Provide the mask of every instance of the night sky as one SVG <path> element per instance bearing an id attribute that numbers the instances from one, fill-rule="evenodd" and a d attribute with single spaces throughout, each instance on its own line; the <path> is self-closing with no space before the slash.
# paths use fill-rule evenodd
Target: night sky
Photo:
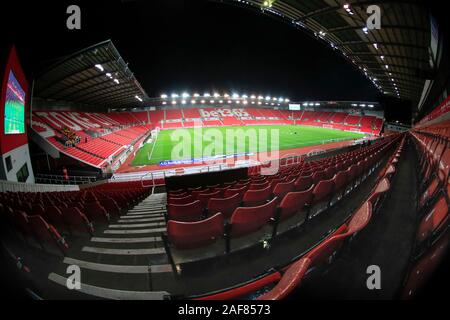
<path id="1" fill-rule="evenodd" d="M 242 94 L 264 94 L 288 97 L 294 100 L 378 100 L 378 92 L 364 76 L 329 47 L 313 39 L 301 31 L 275 19 L 250 10 L 205 0 L 89 1 L 18 1 L 9 2 L 10 9 L 1 11 L 2 30 L 7 30 L 5 39 L 16 44 L 28 77 L 55 59 L 107 39 L 112 39 L 122 56 L 129 64 L 130 68 L 150 96 L 158 96 L 162 93 L 189 91 L 210 92 L 236 92 Z M 69 4 L 79 4 L 82 11 L 82 31 L 69 31 L 66 27 L 66 9 Z"/>

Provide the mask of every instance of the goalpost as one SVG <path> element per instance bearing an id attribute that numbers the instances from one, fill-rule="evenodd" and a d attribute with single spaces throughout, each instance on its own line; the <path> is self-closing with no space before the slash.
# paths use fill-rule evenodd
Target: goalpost
<path id="1" fill-rule="evenodd" d="M 151 149 L 148 153 L 148 161 L 152 161 L 151 160 L 153 153 L 154 149 L 156 145 L 160 130 L 159 126 L 158 128 L 157 126 L 151 133 L 151 140 L 150 140 L 153 144 L 152 148 Z"/>

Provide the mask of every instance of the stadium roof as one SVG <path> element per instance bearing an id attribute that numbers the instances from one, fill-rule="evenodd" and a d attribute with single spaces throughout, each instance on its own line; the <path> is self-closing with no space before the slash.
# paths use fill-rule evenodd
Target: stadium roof
<path id="1" fill-rule="evenodd" d="M 421 97 L 426 79 L 422 75 L 428 73 L 431 68 L 430 63 L 429 47 L 431 42 L 431 27 L 430 18 L 427 10 L 412 0 L 395 2 L 381 0 L 377 1 L 307 0 L 212 0 L 252 8 L 274 17 L 279 18 L 323 41 L 335 50 L 339 50 L 346 58 L 363 72 L 382 93 L 418 102 Z M 366 8 L 371 5 L 378 5 L 381 9 L 381 29 L 370 30 L 366 27 L 369 16 Z"/>
<path id="2" fill-rule="evenodd" d="M 61 59 L 46 70 L 35 79 L 34 96 L 39 98 L 78 103 L 87 105 L 102 106 L 109 108 L 128 108 L 141 106 L 142 102 L 147 100 L 148 96 L 134 76 L 112 42 L 108 40 L 87 48 Z"/>

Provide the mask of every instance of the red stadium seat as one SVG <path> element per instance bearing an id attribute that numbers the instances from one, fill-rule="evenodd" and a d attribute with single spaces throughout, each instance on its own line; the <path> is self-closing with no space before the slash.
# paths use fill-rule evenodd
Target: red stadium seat
<path id="1" fill-rule="evenodd" d="M 168 220 L 171 220 L 183 222 L 195 222 L 201 220 L 203 216 L 204 208 L 199 200 L 193 202 L 188 204 L 183 204 L 179 205 L 175 204 L 168 204 L 167 210 Z"/>
<path id="2" fill-rule="evenodd" d="M 227 189 L 224 193 L 224 197 L 226 198 L 239 194 L 242 198 L 246 192 L 248 188 L 245 185 L 244 187 L 238 188 L 233 188 Z"/>
<path id="3" fill-rule="evenodd" d="M 270 186 L 270 183 L 268 182 L 265 182 L 261 183 L 254 183 L 250 184 L 249 189 L 247 190 L 258 191 L 256 190 L 261 190 L 265 189 Z"/>
<path id="4" fill-rule="evenodd" d="M 287 194 L 281 202 L 279 206 L 279 210 L 278 215 L 280 221 L 283 221 L 298 213 L 303 213 L 306 220 L 307 212 L 308 211 L 304 208 L 311 203 L 313 198 L 313 186 L 311 186 L 309 190 L 304 191 L 300 192 L 291 192 Z"/>
<path id="5" fill-rule="evenodd" d="M 315 187 L 313 193 L 313 200 L 311 204 L 310 213 L 310 219 L 315 217 L 324 211 L 329 207 L 330 202 L 334 185 L 333 179 L 329 180 L 324 180 L 319 182 Z"/>
<path id="6" fill-rule="evenodd" d="M 225 219 L 229 219 L 236 208 L 240 206 L 242 201 L 242 196 L 238 193 L 233 196 L 226 198 L 211 198 L 208 203 L 207 207 L 208 211 L 208 216 L 211 216 L 215 214 L 220 212 Z"/>
<path id="7" fill-rule="evenodd" d="M 31 216 L 27 218 L 32 233 L 36 239 L 44 249 L 45 248 L 44 244 L 49 243 L 54 244 L 64 254 L 69 248 L 65 240 L 58 232 L 54 227 L 46 223 L 44 219 L 40 216 Z"/>
<path id="8" fill-rule="evenodd" d="M 215 198 L 217 198 L 221 196 L 221 191 L 214 191 L 216 192 L 206 193 L 202 193 L 197 196 L 197 200 L 198 200 L 201 202 L 202 206 L 206 208 L 210 199 Z"/>
<path id="9" fill-rule="evenodd" d="M 332 197 L 330 205 L 332 206 L 342 199 L 344 195 L 344 193 L 347 183 L 347 172 L 345 171 L 341 171 L 337 173 L 333 179 L 334 180 L 334 184 L 333 197 Z"/>
<path id="10" fill-rule="evenodd" d="M 326 179 L 325 171 L 323 170 L 319 170 L 314 173 L 312 177 L 313 183 L 315 185 L 316 185 L 321 181 Z"/>
<path id="11" fill-rule="evenodd" d="M 291 180 L 293 181 L 279 183 L 274 186 L 273 192 L 274 196 L 275 196 L 281 201 L 284 199 L 285 195 L 289 193 L 289 192 L 293 192 L 295 188 L 295 180 Z"/>
<path id="12" fill-rule="evenodd" d="M 110 216 L 113 216 L 118 217 L 121 215 L 121 211 L 120 208 L 115 200 L 111 198 L 106 198 L 108 199 L 100 199 L 99 201 L 100 203 Z"/>
<path id="13" fill-rule="evenodd" d="M 58 207 L 54 206 L 50 206 L 46 208 L 45 212 L 45 216 L 44 216 L 46 220 L 47 221 L 61 231 L 67 231 L 69 230 L 65 223 L 62 212 L 61 211 Z"/>
<path id="14" fill-rule="evenodd" d="M 28 222 L 28 217 L 26 213 L 22 211 L 14 211 L 13 214 L 13 222 L 15 227 L 21 232 L 24 237 L 26 237 L 30 235 L 30 230 Z"/>
<path id="15" fill-rule="evenodd" d="M 261 190 L 249 190 L 244 194 L 243 201 L 243 206 L 247 207 L 258 206 L 259 206 L 265 203 L 269 200 L 271 199 L 272 193 L 270 186 L 266 188 Z"/>
<path id="16" fill-rule="evenodd" d="M 169 198 L 168 203 L 168 204 L 179 205 L 183 205 L 191 203 L 197 200 L 196 199 L 194 196 L 190 195 L 188 195 L 188 196 L 180 198 Z"/>
<path id="17" fill-rule="evenodd" d="M 89 219 L 97 223 L 107 224 L 109 222 L 110 218 L 109 214 L 108 213 L 103 206 L 101 206 L 99 202 L 93 202 L 89 203 L 86 203 L 84 207 L 84 211 Z"/>
<path id="18" fill-rule="evenodd" d="M 63 216 L 65 223 L 70 229 L 72 233 L 82 232 L 83 233 L 87 232 L 88 233 L 93 234 L 94 228 L 92 224 L 86 216 L 77 208 L 68 208 L 63 211 Z"/>
<path id="19" fill-rule="evenodd" d="M 418 242 L 420 243 L 424 241 L 431 235 L 438 230 L 446 225 L 449 219 L 449 207 L 445 197 L 443 195 L 439 197 L 434 206 L 432 206 L 430 212 L 424 217 L 420 223 L 417 236 Z"/>
<path id="20" fill-rule="evenodd" d="M 167 232 L 169 241 L 176 249 L 185 250 L 200 248 L 211 244 L 224 235 L 224 219 L 221 213 L 217 213 L 217 214 L 205 220 L 196 222 L 189 222 L 169 221 L 167 225 Z"/>
<path id="21" fill-rule="evenodd" d="M 271 220 L 275 215 L 278 200 L 275 198 L 270 202 L 264 205 L 256 207 L 241 207 L 236 209 L 233 214 L 231 218 L 230 225 L 231 230 L 230 235 L 232 238 L 236 238 L 244 236 L 259 230 Z"/>
<path id="22" fill-rule="evenodd" d="M 304 191 L 309 189 L 313 184 L 312 174 L 307 176 L 300 176 L 295 182 L 295 190 L 298 191 Z"/>

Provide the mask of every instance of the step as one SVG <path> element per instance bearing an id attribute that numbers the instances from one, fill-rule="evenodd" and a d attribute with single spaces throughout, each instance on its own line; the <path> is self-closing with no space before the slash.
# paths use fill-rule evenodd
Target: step
<path id="1" fill-rule="evenodd" d="M 117 255 L 165 255 L 166 253 L 165 249 L 163 248 L 157 248 L 135 249 L 113 249 L 109 248 L 91 247 L 83 247 L 82 250 L 84 252 L 94 253 L 98 254 Z"/>
<path id="2" fill-rule="evenodd" d="M 118 238 L 98 237 L 93 237 L 92 239 L 91 237 L 91 242 L 98 243 L 103 243 L 124 244 L 131 244 L 146 243 L 150 243 L 161 242 L 163 238 L 159 237 L 147 237 L 125 238 Z"/>
<path id="3" fill-rule="evenodd" d="M 65 257 L 63 261 L 64 264 L 75 265 L 83 269 L 112 273 L 137 274 L 160 273 L 172 273 L 172 268 L 169 264 L 163 265 L 144 265 L 140 266 L 122 265 L 103 264 L 87 261 L 75 259 L 69 257 Z"/>
<path id="4" fill-rule="evenodd" d="M 161 290 L 160 292 L 154 291 L 129 291 L 112 289 L 90 285 L 88 284 L 82 283 L 79 292 L 89 295 L 98 297 L 100 298 L 118 300 L 163 300 L 170 294 Z M 51 273 L 48 277 L 49 280 L 62 286 L 67 288 L 66 284 L 67 284 L 68 279 L 55 273 Z"/>

